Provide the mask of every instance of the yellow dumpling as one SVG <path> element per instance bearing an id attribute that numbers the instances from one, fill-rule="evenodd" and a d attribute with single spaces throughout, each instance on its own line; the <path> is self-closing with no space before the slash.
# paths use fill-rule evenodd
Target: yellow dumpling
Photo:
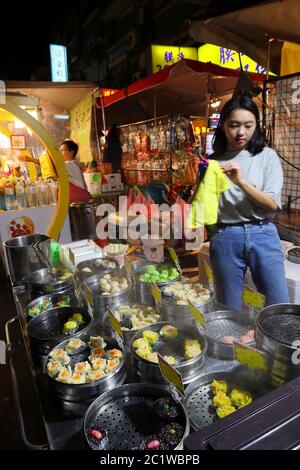
<path id="1" fill-rule="evenodd" d="M 173 365 L 177 364 L 177 361 L 175 357 L 173 356 L 165 356 L 167 355 L 163 356 L 163 359 L 168 363 L 171 365 Z"/>
<path id="2" fill-rule="evenodd" d="M 237 389 L 233 389 L 230 395 L 230 398 L 233 405 L 239 408 L 243 407 L 251 403 L 252 402 L 252 398 L 251 394 L 245 391 L 240 391 Z"/>
<path id="3" fill-rule="evenodd" d="M 229 397 L 223 392 L 219 392 L 213 397 L 212 401 L 214 406 L 217 408 L 231 405 L 231 401 Z"/>
<path id="4" fill-rule="evenodd" d="M 145 330 L 143 333 L 143 337 L 151 343 L 155 343 L 157 342 L 159 337 L 159 333 L 158 333 L 154 331 L 149 330 Z"/>
<path id="5" fill-rule="evenodd" d="M 211 385 L 211 389 L 213 393 L 213 394 L 217 394 L 218 392 L 222 392 L 226 393 L 228 389 L 228 386 L 226 381 L 219 380 L 221 381 L 214 380 Z"/>
<path id="6" fill-rule="evenodd" d="M 145 359 L 146 359 L 151 362 L 156 363 L 158 363 L 158 357 L 156 352 L 150 352 L 152 353 L 148 353 Z"/>
<path id="7" fill-rule="evenodd" d="M 221 407 L 216 410 L 216 412 L 219 418 L 224 418 L 229 415 L 236 411 L 236 409 L 231 405 L 228 405 Z"/>
<path id="8" fill-rule="evenodd" d="M 143 349 L 147 349 L 149 352 L 150 348 L 150 345 L 147 339 L 145 338 L 138 338 L 133 342 L 133 346 L 134 348 Z"/>

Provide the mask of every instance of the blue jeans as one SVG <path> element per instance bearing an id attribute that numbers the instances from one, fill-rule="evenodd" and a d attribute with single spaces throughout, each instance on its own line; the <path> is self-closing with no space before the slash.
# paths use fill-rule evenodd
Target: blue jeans
<path id="1" fill-rule="evenodd" d="M 236 226 L 228 226 L 220 228 L 210 241 L 210 256 L 214 274 L 217 300 L 230 308 L 240 310 L 242 306 L 242 294 L 246 270 L 249 266 L 253 281 L 258 291 L 266 296 L 266 305 L 289 302 L 288 290 L 285 276 L 284 259 L 277 230 L 272 222 L 267 223 L 247 224 Z"/>

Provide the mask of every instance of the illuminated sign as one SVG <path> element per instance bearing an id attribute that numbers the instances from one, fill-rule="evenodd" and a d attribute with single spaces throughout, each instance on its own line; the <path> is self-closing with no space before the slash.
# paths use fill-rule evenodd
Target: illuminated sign
<path id="1" fill-rule="evenodd" d="M 210 44 L 207 44 L 198 48 L 198 60 L 202 62 L 210 62 L 219 66 L 236 70 L 240 70 L 239 53 L 231 49 Z M 241 52 L 241 60 L 244 71 L 263 75 L 267 74 L 267 69 L 256 62 Z M 276 75 L 270 72 L 269 71 L 270 75 Z"/>
<path id="2" fill-rule="evenodd" d="M 116 89 L 102 89 L 102 96 L 105 97 L 115 94 L 118 90 Z"/>
<path id="3" fill-rule="evenodd" d="M 182 59 L 188 59 L 197 60 L 197 48 L 189 47 L 168 46 L 156 45 L 151 45 L 152 61 L 152 71 L 157 72 L 168 66 L 172 65 Z"/>
<path id="4" fill-rule="evenodd" d="M 52 82 L 68 82 L 68 73 L 67 54 L 66 47 L 62 45 L 50 44 L 51 69 L 51 78 Z"/>

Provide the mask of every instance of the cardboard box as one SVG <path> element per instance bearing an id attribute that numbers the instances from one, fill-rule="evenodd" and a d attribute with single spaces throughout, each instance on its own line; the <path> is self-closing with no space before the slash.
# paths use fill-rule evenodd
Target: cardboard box
<path id="1" fill-rule="evenodd" d="M 108 192 L 119 191 L 124 189 L 124 184 L 122 183 L 118 183 L 120 184 L 102 184 L 102 192 Z"/>
<path id="2" fill-rule="evenodd" d="M 121 184 L 122 182 L 121 177 L 121 173 L 113 173 L 109 174 L 105 174 L 103 177 L 104 184 L 110 184 L 114 185 Z"/>

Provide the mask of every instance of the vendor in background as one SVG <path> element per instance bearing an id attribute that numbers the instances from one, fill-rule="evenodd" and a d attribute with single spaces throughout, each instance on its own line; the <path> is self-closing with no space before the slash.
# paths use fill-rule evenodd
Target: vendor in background
<path id="1" fill-rule="evenodd" d="M 279 157 L 273 149 L 266 147 L 260 125 L 258 108 L 251 98 L 243 94 L 231 99 L 225 105 L 221 113 L 219 126 L 216 130 L 213 146 L 214 152 L 210 157 L 218 162 L 230 181 L 230 187 L 220 195 L 218 223 L 210 242 L 210 253 L 216 286 L 218 300 L 230 308 L 240 310 L 242 305 L 242 294 L 245 274 L 248 266 L 258 291 L 266 296 L 266 305 L 282 303 L 288 303 L 289 299 L 284 266 L 284 258 L 277 230 L 273 222 L 275 212 L 281 208 L 281 190 L 283 182 L 283 174 Z"/>
<path id="2" fill-rule="evenodd" d="M 103 158 L 102 163 L 112 163 L 112 173 L 116 173 L 121 171 L 122 149 L 120 139 L 120 133 L 118 127 L 114 124 L 108 129 L 106 138 L 106 142 L 104 150 Z"/>
<path id="3" fill-rule="evenodd" d="M 76 158 L 78 151 L 78 145 L 74 141 L 70 140 L 64 140 L 61 144 L 59 149 L 62 154 L 66 167 L 68 175 L 69 183 L 69 202 L 85 202 L 90 200 L 91 196 L 86 187 L 81 168 Z"/>

